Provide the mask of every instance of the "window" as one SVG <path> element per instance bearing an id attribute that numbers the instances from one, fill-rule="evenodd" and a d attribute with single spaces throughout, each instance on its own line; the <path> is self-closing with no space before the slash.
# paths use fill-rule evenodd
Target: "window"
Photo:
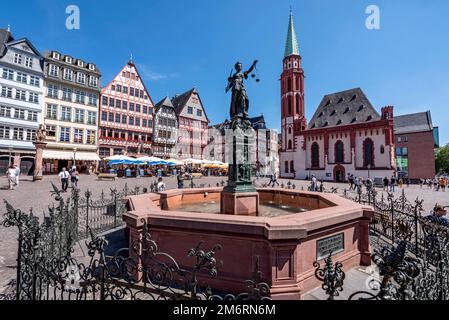
<path id="1" fill-rule="evenodd" d="M 2 86 L 1 95 L 2 97 L 11 98 L 12 98 L 12 88 L 8 87 Z"/>
<path id="2" fill-rule="evenodd" d="M 134 117 L 130 116 L 129 119 L 129 125 L 134 125 Z"/>
<path id="3" fill-rule="evenodd" d="M 63 77 L 64 79 L 69 81 L 73 81 L 74 74 L 73 70 L 66 68 L 64 69 L 64 73 Z"/>
<path id="4" fill-rule="evenodd" d="M 128 94 L 128 87 L 123 87 L 123 92 L 124 94 Z"/>
<path id="5" fill-rule="evenodd" d="M 56 136 L 56 126 L 54 125 L 46 125 L 46 131 L 47 137 L 50 137 L 55 138 Z"/>
<path id="6" fill-rule="evenodd" d="M 115 105 L 115 99 L 113 98 L 109 98 L 109 107 L 114 107 Z"/>
<path id="7" fill-rule="evenodd" d="M 148 127 L 151 128 L 153 127 L 153 120 L 149 119 L 148 122 Z"/>
<path id="8" fill-rule="evenodd" d="M 85 110 L 79 109 L 75 109 L 75 122 L 80 123 L 84 123 L 85 119 Z"/>
<path id="9" fill-rule="evenodd" d="M 136 110 L 134 110 L 138 113 L 142 112 L 141 111 L 141 105 L 140 104 L 136 104 Z"/>
<path id="10" fill-rule="evenodd" d="M 63 106 L 61 107 L 61 111 L 60 120 L 63 121 L 71 121 L 71 111 L 72 111 L 71 107 L 67 107 Z"/>
<path id="11" fill-rule="evenodd" d="M 126 101 L 122 101 L 122 109 L 127 110 L 128 106 L 128 102 Z"/>
<path id="12" fill-rule="evenodd" d="M 92 130 L 87 130 L 87 136 L 86 143 L 90 145 L 95 145 L 96 143 L 96 132 Z"/>
<path id="13" fill-rule="evenodd" d="M 134 111 L 135 110 L 134 107 L 135 106 L 134 103 L 130 103 L 129 106 L 129 111 Z"/>
<path id="14" fill-rule="evenodd" d="M 32 68 L 33 66 L 33 58 L 29 57 L 26 57 L 25 60 L 25 66 L 29 68 Z"/>
<path id="15" fill-rule="evenodd" d="M 48 74 L 53 77 L 59 77 L 59 70 L 58 66 L 51 64 L 49 66 Z"/>
<path id="16" fill-rule="evenodd" d="M 3 117 L 11 117 L 11 107 L 1 106 L 0 109 L 0 116 Z"/>
<path id="17" fill-rule="evenodd" d="M 189 114 L 193 114 L 193 107 L 188 107 L 187 113 Z"/>
<path id="18" fill-rule="evenodd" d="M 94 106 L 96 106 L 98 101 L 98 98 L 96 94 L 94 93 L 89 93 L 88 96 L 88 104 Z"/>
<path id="19" fill-rule="evenodd" d="M 97 123 L 97 112 L 92 111 L 88 111 L 87 116 L 87 124 L 96 125 Z"/>
<path id="20" fill-rule="evenodd" d="M 81 104 L 85 104 L 85 99 L 86 93 L 78 90 L 76 92 L 76 102 Z"/>
<path id="21" fill-rule="evenodd" d="M 112 85 L 111 88 L 112 91 L 116 91 L 116 89 L 115 85 Z"/>
<path id="22" fill-rule="evenodd" d="M 38 87 L 40 86 L 40 78 L 36 76 L 30 76 L 30 85 Z"/>
<path id="23" fill-rule="evenodd" d="M 374 144 L 372 140 L 370 139 L 366 139 L 363 144 L 363 153 L 364 167 L 365 167 L 369 166 L 367 165 L 374 166 Z"/>
<path id="24" fill-rule="evenodd" d="M 136 118 L 135 120 L 135 124 L 136 126 L 140 126 L 140 118 Z"/>
<path id="25" fill-rule="evenodd" d="M 108 120 L 110 122 L 114 122 L 114 113 L 110 112 L 112 113 L 109 113 Z"/>
<path id="26" fill-rule="evenodd" d="M 103 111 L 101 116 L 101 120 L 103 121 L 107 121 L 107 112 Z"/>
<path id="27" fill-rule="evenodd" d="M 28 129 L 27 132 L 26 140 L 29 141 L 35 141 L 36 135 L 36 130 L 32 129 L 34 130 Z"/>
<path id="28" fill-rule="evenodd" d="M 90 78 L 89 85 L 93 87 L 97 87 L 98 85 L 98 78 L 94 77 L 95 76 L 90 76 Z"/>
<path id="29" fill-rule="evenodd" d="M 198 117 L 202 117 L 202 110 L 197 110 L 197 115 Z"/>
<path id="30" fill-rule="evenodd" d="M 86 74 L 79 72 L 77 74 L 77 82 L 83 84 L 85 84 L 86 80 Z"/>
<path id="31" fill-rule="evenodd" d="M 383 154 L 385 153 L 385 148 L 382 144 L 380 148 L 380 153 Z"/>
<path id="32" fill-rule="evenodd" d="M 408 137 L 406 136 L 401 136 L 397 137 L 397 142 L 400 143 L 404 142 L 408 142 Z"/>
<path id="33" fill-rule="evenodd" d="M 52 104 L 48 104 L 47 107 L 46 114 L 46 118 L 56 120 L 57 118 L 57 105 Z"/>
<path id="34" fill-rule="evenodd" d="M 26 91 L 22 90 L 20 90 L 16 89 L 16 96 L 15 96 L 17 100 L 27 101 L 26 100 Z"/>
<path id="35" fill-rule="evenodd" d="M 288 143 L 288 148 L 289 150 L 293 149 L 292 140 L 289 140 Z"/>
<path id="36" fill-rule="evenodd" d="M 399 147 L 397 148 L 396 149 L 396 155 L 399 156 L 408 156 L 408 148 L 406 147 Z"/>
<path id="37" fill-rule="evenodd" d="M 81 144 L 83 143 L 84 130 L 82 129 L 75 129 L 74 132 L 74 143 Z"/>
<path id="38" fill-rule="evenodd" d="M 295 171 L 294 161 L 291 161 L 290 164 L 290 172 L 292 173 L 296 172 Z"/>
<path id="39" fill-rule="evenodd" d="M 140 98 L 143 99 L 144 97 L 144 91 L 142 90 L 140 90 Z"/>
<path id="40" fill-rule="evenodd" d="M 145 114 L 149 113 L 148 112 L 148 107 L 147 106 L 143 106 L 143 108 L 142 112 Z"/>
<path id="41" fill-rule="evenodd" d="M 104 96 L 102 98 L 102 104 L 103 106 L 107 106 L 108 104 L 108 97 Z"/>
<path id="42" fill-rule="evenodd" d="M 2 77 L 5 79 L 9 80 L 13 80 L 14 78 L 14 72 L 13 70 L 4 68 L 3 71 Z"/>
<path id="43" fill-rule="evenodd" d="M 116 123 L 120 123 L 121 117 L 121 115 L 117 113 L 115 116 L 115 121 Z"/>
<path id="44" fill-rule="evenodd" d="M 142 127 L 147 127 L 147 119 L 142 119 Z"/>
<path id="45" fill-rule="evenodd" d="M 132 87 L 130 87 L 130 95 L 133 96 L 134 96 L 134 88 Z"/>
<path id="46" fill-rule="evenodd" d="M 121 108 L 121 100 L 116 100 L 116 108 Z"/>
<path id="47" fill-rule="evenodd" d="M 127 123 L 127 116 L 126 115 L 122 115 L 122 123 L 125 124 Z"/>
<path id="48" fill-rule="evenodd" d="M 284 164 L 285 172 L 285 173 L 289 173 L 289 162 L 287 161 L 285 161 L 285 166 Z"/>
<path id="49" fill-rule="evenodd" d="M 288 92 L 291 92 L 292 90 L 292 83 L 291 78 L 288 78 Z"/>
<path id="50" fill-rule="evenodd" d="M 312 168 L 319 168 L 319 147 L 318 143 L 313 143 L 311 149 L 311 164 Z"/>
<path id="51" fill-rule="evenodd" d="M 73 90 L 69 88 L 63 88 L 62 91 L 63 92 L 62 99 L 66 101 L 72 101 L 72 98 Z"/>
<path id="52" fill-rule="evenodd" d="M 27 120 L 30 121 L 37 122 L 38 120 L 38 113 L 33 111 L 28 111 L 28 115 Z"/>
<path id="53" fill-rule="evenodd" d="M 148 111 L 150 111 L 147 113 L 152 114 L 153 114 L 153 108 L 151 107 L 150 106 Z"/>
<path id="54" fill-rule="evenodd" d="M 335 163 L 344 163 L 344 145 L 342 141 L 337 141 L 335 145 Z"/>
<path id="55" fill-rule="evenodd" d="M 31 93 L 30 91 L 28 101 L 34 103 L 39 103 L 39 95 L 36 93 Z"/>
<path id="56" fill-rule="evenodd" d="M 116 91 L 119 92 L 123 91 L 122 90 L 122 86 L 121 85 L 117 85 L 116 87 Z"/>
<path id="57" fill-rule="evenodd" d="M 70 128 L 65 127 L 61 127 L 60 130 L 60 142 L 70 142 Z"/>
<path id="58" fill-rule="evenodd" d="M 10 127 L 4 126 L 0 126 L 0 139 L 10 139 Z"/>
<path id="59" fill-rule="evenodd" d="M 299 115 L 300 111 L 300 102 L 299 95 L 296 95 L 296 113 L 298 113 Z"/>
<path id="60" fill-rule="evenodd" d="M 22 128 L 14 128 L 13 131 L 13 140 L 23 140 L 24 136 L 24 129 Z"/>
<path id="61" fill-rule="evenodd" d="M 14 58 L 14 63 L 17 64 L 22 64 L 22 55 L 17 53 L 15 53 Z"/>

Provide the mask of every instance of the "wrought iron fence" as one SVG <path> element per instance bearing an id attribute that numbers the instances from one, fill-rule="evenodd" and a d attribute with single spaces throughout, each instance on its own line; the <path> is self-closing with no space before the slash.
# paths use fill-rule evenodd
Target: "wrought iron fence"
<path id="1" fill-rule="evenodd" d="M 247 291 L 239 294 L 218 294 L 204 282 L 207 277 L 217 277 L 221 264 L 214 255 L 222 248 L 219 244 L 209 250 L 203 249 L 203 243 L 189 250 L 188 256 L 192 258 L 192 267 L 186 269 L 181 267 L 171 255 L 159 251 L 158 245 L 151 237 L 148 225 L 144 224 L 136 240 L 128 247 L 117 250 L 111 257 L 106 254 L 108 243 L 105 237 L 97 236 L 91 227 L 87 226 L 90 239 L 86 241 L 88 258 L 85 262 L 73 258 L 74 247 L 78 226 L 75 213 L 81 206 L 76 193 L 69 200 L 63 200 L 56 187 L 53 194 L 59 205 L 50 208 L 50 213 L 42 223 L 31 213 L 25 213 L 14 208 L 6 202 L 7 211 L 2 222 L 5 227 L 17 227 L 19 232 L 17 259 L 17 279 L 11 282 L 7 292 L 0 295 L 0 299 L 33 300 L 268 300 L 270 295 L 270 286 L 263 281 L 257 260 L 252 279 L 246 282 Z M 118 195 L 113 191 L 112 196 Z"/>

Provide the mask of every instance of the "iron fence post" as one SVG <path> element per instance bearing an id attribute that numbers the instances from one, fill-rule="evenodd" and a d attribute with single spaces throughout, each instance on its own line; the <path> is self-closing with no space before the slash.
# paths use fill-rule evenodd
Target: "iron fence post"
<path id="1" fill-rule="evenodd" d="M 416 202 L 414 210 L 414 218 L 415 236 L 415 252 L 416 256 L 419 256 L 419 252 L 418 235 L 418 206 L 419 206 Z"/>
<path id="2" fill-rule="evenodd" d="M 89 214 L 90 198 L 91 194 L 89 191 L 85 193 L 86 199 L 86 238 L 88 238 L 89 234 Z"/>
<path id="3" fill-rule="evenodd" d="M 22 254 L 22 247 L 23 239 L 22 228 L 23 227 L 19 226 L 18 250 L 17 259 L 17 270 L 16 289 L 16 300 L 19 301 L 20 299 L 21 277 L 21 273 L 20 275 L 21 270 Z"/>
<path id="4" fill-rule="evenodd" d="M 113 192 L 114 202 L 114 228 L 118 227 L 117 226 L 117 212 L 118 208 L 117 203 L 117 192 Z"/>
<path id="5" fill-rule="evenodd" d="M 394 244 L 395 240 L 394 223 L 394 200 L 392 196 L 390 199 L 391 221 L 392 237 L 392 244 Z"/>

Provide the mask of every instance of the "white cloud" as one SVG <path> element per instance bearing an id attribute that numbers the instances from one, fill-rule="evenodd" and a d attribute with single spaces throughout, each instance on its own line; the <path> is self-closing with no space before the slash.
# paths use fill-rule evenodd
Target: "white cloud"
<path id="1" fill-rule="evenodd" d="M 146 65 L 142 64 L 137 64 L 137 67 L 141 75 L 144 80 L 154 81 L 165 80 L 165 79 L 178 78 L 179 74 L 175 73 L 171 73 L 165 74 L 156 72 Z"/>

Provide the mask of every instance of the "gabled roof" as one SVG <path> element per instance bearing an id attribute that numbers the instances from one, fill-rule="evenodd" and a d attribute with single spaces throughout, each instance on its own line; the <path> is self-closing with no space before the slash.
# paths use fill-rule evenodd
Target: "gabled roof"
<path id="1" fill-rule="evenodd" d="M 299 50 L 297 38 L 295 29 L 294 24 L 293 15 L 291 11 L 289 21 L 287 36 L 285 49 L 284 58 L 294 55 L 299 55 Z"/>
<path id="2" fill-rule="evenodd" d="M 26 42 L 27 44 L 35 54 L 36 55 L 42 57 L 41 53 L 37 50 L 31 42 L 26 38 L 21 38 L 23 39 L 14 40 L 7 43 L 7 45 L 8 47 L 13 46 L 22 42 Z"/>
<path id="3" fill-rule="evenodd" d="M 417 113 L 398 116 L 394 117 L 394 130 L 395 134 L 401 134 L 417 132 L 421 132 L 432 131 L 434 127 L 433 127 L 430 111 Z"/>
<path id="4" fill-rule="evenodd" d="M 179 116 L 179 115 L 183 110 L 190 99 L 190 98 L 195 92 L 198 96 L 198 98 L 202 107 L 204 115 L 209 123 L 209 119 L 208 117 L 203 103 L 199 94 L 196 89 L 197 88 L 193 88 L 180 95 L 177 95 L 171 100 L 175 109 L 176 114 Z"/>
<path id="5" fill-rule="evenodd" d="M 174 107 L 169 97 L 166 97 L 163 99 L 155 105 L 155 111 L 157 114 L 157 110 L 161 107 L 164 106 L 172 108 L 174 108 Z"/>
<path id="6" fill-rule="evenodd" d="M 12 41 L 14 41 L 14 39 L 12 35 L 8 30 L 4 29 L 0 29 L 0 58 L 1 56 L 2 58 L 6 51 L 6 44 Z"/>
<path id="7" fill-rule="evenodd" d="M 250 123 L 251 122 L 253 129 L 259 130 L 262 129 L 267 129 L 265 120 L 263 115 L 260 116 L 251 118 L 249 118 Z"/>
<path id="8" fill-rule="evenodd" d="M 349 90 L 335 93 L 324 96 L 313 117 L 309 124 L 308 128 L 311 129 L 331 127 L 348 125 L 360 123 L 367 123 L 380 120 L 381 118 L 378 112 L 374 108 L 366 96 L 360 88 L 356 88 Z"/>

